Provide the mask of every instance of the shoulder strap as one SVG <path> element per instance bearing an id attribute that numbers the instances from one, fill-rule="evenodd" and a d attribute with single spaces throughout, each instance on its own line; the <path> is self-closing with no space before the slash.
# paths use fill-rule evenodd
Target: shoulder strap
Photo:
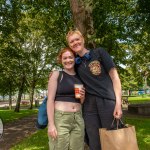
<path id="1" fill-rule="evenodd" d="M 58 82 L 61 82 L 63 78 L 63 71 L 59 71 Z"/>

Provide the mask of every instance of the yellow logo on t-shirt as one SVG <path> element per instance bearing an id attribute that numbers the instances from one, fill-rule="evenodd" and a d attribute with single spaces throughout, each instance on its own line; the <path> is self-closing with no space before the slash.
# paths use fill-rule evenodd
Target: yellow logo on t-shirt
<path id="1" fill-rule="evenodd" d="M 97 60 L 93 61 L 89 64 L 90 71 L 91 71 L 93 75 L 100 75 L 101 73 L 101 66 L 99 61 Z"/>

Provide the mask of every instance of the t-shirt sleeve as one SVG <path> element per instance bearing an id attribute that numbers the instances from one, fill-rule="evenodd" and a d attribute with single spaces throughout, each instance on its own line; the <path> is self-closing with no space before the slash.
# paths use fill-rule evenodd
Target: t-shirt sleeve
<path id="1" fill-rule="evenodd" d="M 102 48 L 98 48 L 98 51 L 100 55 L 101 61 L 101 62 L 103 65 L 106 71 L 109 72 L 111 68 L 112 68 L 116 67 L 114 62 L 113 61 L 112 57 L 111 57 L 107 51 Z"/>

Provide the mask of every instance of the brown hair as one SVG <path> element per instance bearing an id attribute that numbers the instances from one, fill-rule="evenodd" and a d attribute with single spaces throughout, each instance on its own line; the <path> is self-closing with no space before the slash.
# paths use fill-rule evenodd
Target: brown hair
<path id="1" fill-rule="evenodd" d="M 62 63 L 62 57 L 63 53 L 67 52 L 67 51 L 71 52 L 74 56 L 75 58 L 75 52 L 74 52 L 68 47 L 61 49 L 58 54 L 57 58 L 57 62 L 60 64 Z"/>
<path id="2" fill-rule="evenodd" d="M 84 39 L 84 38 L 81 32 L 77 29 L 73 30 L 71 30 L 67 33 L 66 38 L 67 42 L 68 40 L 68 39 L 71 35 L 75 34 L 75 33 L 79 35 Z"/>

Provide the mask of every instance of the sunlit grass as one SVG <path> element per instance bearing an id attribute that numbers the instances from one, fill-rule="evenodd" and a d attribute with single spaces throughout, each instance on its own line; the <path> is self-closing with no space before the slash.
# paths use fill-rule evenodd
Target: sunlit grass
<path id="1" fill-rule="evenodd" d="M 136 116 L 138 117 L 125 117 L 125 123 L 130 124 L 135 126 L 137 138 L 139 149 L 140 150 L 149 150 L 150 148 L 150 118 L 144 118 L 140 117 Z"/>
<path id="2" fill-rule="evenodd" d="M 135 102 L 135 104 L 142 103 L 140 104 L 145 103 L 150 103 L 150 96 L 144 96 L 146 97 L 140 96 L 136 97 L 129 97 L 128 99 L 130 104 L 134 104 Z"/>
<path id="3" fill-rule="evenodd" d="M 150 120 L 149 118 L 133 117 L 125 116 L 124 121 L 124 123 L 130 124 L 135 126 L 137 137 L 138 144 L 139 148 L 139 150 L 149 150 L 150 148 L 150 130 L 149 126 L 150 124 Z M 25 139 L 12 148 L 10 149 L 13 150 L 48 150 L 48 142 L 47 131 L 47 127 L 46 129 L 37 131 L 35 134 Z"/>
<path id="4" fill-rule="evenodd" d="M 25 139 L 21 142 L 17 144 L 17 145 L 10 149 L 11 150 L 48 150 L 48 142 L 47 131 L 47 127 L 46 129 L 37 131 L 36 133 L 29 137 Z"/>
<path id="5" fill-rule="evenodd" d="M 32 115 L 33 114 L 37 114 L 37 109 L 32 109 L 34 110 L 28 109 L 24 109 L 19 111 L 21 112 L 14 112 L 14 110 L 10 110 L 0 109 L 0 117 L 3 121 L 4 123 L 11 122 L 20 118 L 21 118 Z"/>
<path id="6" fill-rule="evenodd" d="M 124 119 L 124 123 L 130 124 L 135 126 L 136 131 L 139 150 L 149 150 L 150 148 L 150 118 L 145 118 L 137 116 L 125 116 Z M 43 130 L 39 130 L 34 134 L 27 138 L 26 138 L 19 143 L 10 149 L 13 150 L 48 150 L 48 141 L 47 132 L 47 128 Z M 0 117 L 3 117 L 3 120 L 6 122 L 14 120 L 24 116 L 27 116 L 32 114 L 37 113 L 37 110 L 22 110 L 18 113 L 13 112 L 15 111 L 5 110 L 0 110 Z M 150 102 L 150 97 L 129 97 L 130 104 L 131 103 L 141 103 Z"/>

